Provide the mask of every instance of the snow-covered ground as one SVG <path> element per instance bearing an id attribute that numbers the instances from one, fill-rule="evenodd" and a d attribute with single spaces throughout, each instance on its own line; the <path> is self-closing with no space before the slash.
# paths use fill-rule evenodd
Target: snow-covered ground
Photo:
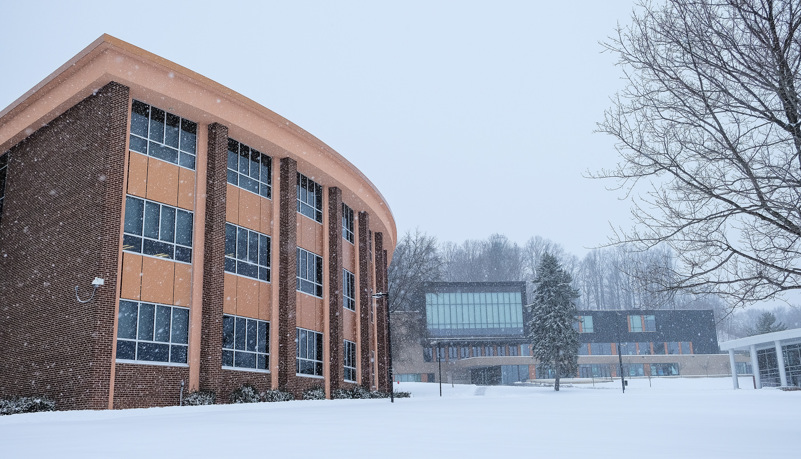
<path id="1" fill-rule="evenodd" d="M 727 458 L 797 457 L 801 448 L 801 392 L 785 392 L 774 389 L 752 390 L 751 378 L 741 378 L 743 390 L 733 391 L 730 378 L 678 379 L 634 380 L 622 395 L 619 382 L 565 387 L 558 393 L 547 387 L 480 387 L 469 385 L 444 385 L 441 399 L 437 384 L 405 383 L 395 386 L 414 395 L 411 399 L 381 400 L 334 400 L 191 407 L 176 407 L 117 411 L 80 411 L 24 414 L 0 417 L 0 458 L 58 458 L 307 457 L 332 458 L 468 458 L 527 457 L 570 458 L 576 457 Z"/>

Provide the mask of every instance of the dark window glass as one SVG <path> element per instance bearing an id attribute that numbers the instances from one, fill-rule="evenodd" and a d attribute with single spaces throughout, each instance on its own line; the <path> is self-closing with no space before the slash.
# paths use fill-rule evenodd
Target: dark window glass
<path id="1" fill-rule="evenodd" d="M 160 231 L 160 235 L 159 239 L 166 242 L 175 242 L 175 215 L 176 209 L 168 206 L 162 206 L 161 210 Z"/>
<path id="2" fill-rule="evenodd" d="M 223 316 L 223 348 L 233 349 L 234 345 L 234 320 L 235 320 L 233 316 Z"/>
<path id="3" fill-rule="evenodd" d="M 172 324 L 171 343 L 188 344 L 188 332 L 189 310 L 181 308 L 172 308 Z"/>
<path id="4" fill-rule="evenodd" d="M 136 360 L 136 341 L 129 341 L 117 340 L 117 350 L 116 359 L 127 360 Z"/>
<path id="5" fill-rule="evenodd" d="M 164 131 L 165 113 L 163 110 L 155 108 L 151 108 L 151 115 L 149 133 L 149 139 L 156 142 L 162 143 L 164 139 Z"/>
<path id="6" fill-rule="evenodd" d="M 128 196 L 126 196 L 126 203 L 124 232 L 136 235 L 142 235 L 143 220 L 144 214 L 144 201 Z"/>
<path id="7" fill-rule="evenodd" d="M 118 338 L 129 339 L 136 339 L 136 332 L 138 309 L 138 304 L 134 302 L 120 300 L 120 303 L 118 321 Z"/>
<path id="8" fill-rule="evenodd" d="M 139 340 L 147 340 L 152 341 L 153 337 L 155 313 L 155 306 L 152 304 L 140 304 L 139 311 L 138 334 L 137 336 Z"/>
<path id="9" fill-rule="evenodd" d="M 176 215 L 176 219 L 175 242 L 188 247 L 192 247 L 192 237 L 193 213 L 178 209 Z"/>
<path id="10" fill-rule="evenodd" d="M 135 151 L 191 169 L 195 169 L 196 138 L 197 124 L 139 101 L 132 101 L 130 149 Z"/>
<path id="11" fill-rule="evenodd" d="M 153 239 L 159 239 L 160 205 L 154 202 L 146 201 L 145 206 L 144 231 L 143 236 Z"/>
<path id="12" fill-rule="evenodd" d="M 170 348 L 170 362 L 177 363 L 187 363 L 187 356 L 188 346 L 172 345 Z"/>
<path id="13" fill-rule="evenodd" d="M 247 319 L 241 317 L 237 317 L 235 325 L 235 350 L 246 350 Z"/>
<path id="14" fill-rule="evenodd" d="M 171 322 L 171 308 L 164 306 L 157 306 L 156 309 L 155 324 L 154 337 L 154 341 L 166 342 L 170 342 Z"/>

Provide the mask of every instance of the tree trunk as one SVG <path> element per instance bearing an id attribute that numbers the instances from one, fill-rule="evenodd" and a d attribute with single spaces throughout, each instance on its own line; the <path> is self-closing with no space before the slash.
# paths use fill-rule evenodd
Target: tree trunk
<path id="1" fill-rule="evenodd" d="M 555 384 L 554 387 L 555 391 L 559 391 L 560 379 L 559 373 L 557 372 L 555 380 Z"/>

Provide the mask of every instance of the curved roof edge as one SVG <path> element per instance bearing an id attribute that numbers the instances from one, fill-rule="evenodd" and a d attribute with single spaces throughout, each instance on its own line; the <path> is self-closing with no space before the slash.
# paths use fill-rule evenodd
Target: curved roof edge
<path id="1" fill-rule="evenodd" d="M 102 73 L 90 73 L 85 71 L 92 63 L 103 59 L 105 54 L 110 51 L 165 70 L 170 79 L 181 79 L 213 93 L 240 107 L 253 113 L 271 123 L 270 128 L 280 129 L 297 140 L 292 145 L 299 145 L 300 150 L 306 144 L 344 169 L 351 172 L 375 194 L 380 205 L 373 212 L 380 212 L 382 206 L 387 214 L 381 219 L 391 241 L 388 252 L 390 261 L 398 240 L 394 216 L 386 200 L 379 190 L 362 172 L 343 156 L 316 137 L 280 115 L 239 93 L 187 68 L 110 35 L 104 34 L 0 112 L 0 153 L 11 147 L 110 81 L 137 86 L 135 80 L 127 80 L 121 68 L 111 68 L 120 61 L 108 61 Z M 73 84 L 68 88 L 62 88 L 62 83 L 68 80 L 77 80 L 77 85 Z M 301 158 L 307 151 L 294 151 L 284 148 Z M 207 113 L 214 114 L 214 110 L 208 109 Z M 268 141 L 273 141 L 268 137 L 264 138 Z M 226 120 L 218 120 L 224 124 Z"/>

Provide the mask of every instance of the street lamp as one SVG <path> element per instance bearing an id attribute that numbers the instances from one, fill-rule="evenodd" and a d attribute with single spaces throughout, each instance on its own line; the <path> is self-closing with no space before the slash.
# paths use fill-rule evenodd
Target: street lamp
<path id="1" fill-rule="evenodd" d="M 390 385 L 390 395 L 391 403 L 394 403 L 394 384 L 392 362 L 391 332 L 391 317 L 389 303 L 389 292 L 380 292 L 372 295 L 372 298 L 376 299 L 380 298 L 384 298 L 387 306 L 387 340 L 388 362 L 388 374 Z"/>
<path id="2" fill-rule="evenodd" d="M 617 330 L 617 349 L 619 360 L 619 373 L 621 378 L 622 392 L 625 393 L 625 382 L 623 372 L 622 354 L 621 347 L 621 331 L 622 316 L 620 311 L 618 311 L 618 323 L 616 328 Z"/>

